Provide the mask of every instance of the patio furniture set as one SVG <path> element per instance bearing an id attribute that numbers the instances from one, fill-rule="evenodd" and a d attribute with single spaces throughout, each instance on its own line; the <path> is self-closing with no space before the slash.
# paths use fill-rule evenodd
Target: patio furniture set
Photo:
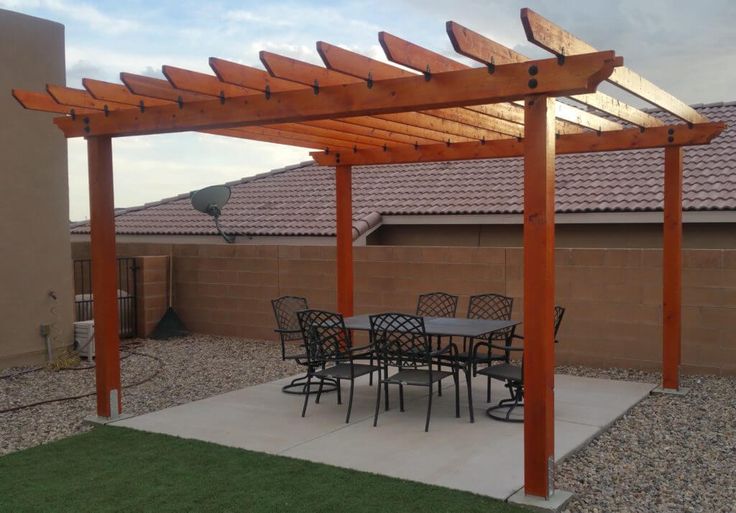
<path id="1" fill-rule="evenodd" d="M 522 416 L 512 414 L 516 408 L 523 407 L 523 337 L 515 333 L 519 322 L 511 319 L 513 298 L 493 293 L 470 296 L 466 318 L 456 318 L 458 297 L 441 291 L 419 295 L 415 314 L 385 313 L 347 317 L 329 311 L 309 309 L 306 297 L 286 296 L 271 300 L 281 341 L 282 359 L 295 361 L 306 368 L 306 373 L 283 387 L 283 392 L 305 395 L 301 416 L 305 416 L 310 396 L 315 395 L 315 403 L 319 403 L 323 393 L 337 391 L 337 404 L 342 404 L 341 381 L 350 382 L 346 424 L 350 421 L 356 379 L 368 375 L 370 387 L 377 381 L 374 427 L 377 423 L 382 399 L 385 410 L 389 410 L 389 385 L 398 386 L 400 411 L 404 412 L 404 386 L 420 386 L 428 389 L 425 432 L 429 427 L 435 384 L 441 397 L 443 380 L 451 377 L 455 386 L 455 416 L 460 417 L 460 373 L 465 377 L 470 422 L 474 422 L 472 378 L 478 375 L 487 377 L 486 402 L 491 403 L 491 381 L 495 379 L 503 382 L 510 396 L 487 409 L 487 414 L 494 419 L 510 422 L 523 422 Z M 556 305 L 554 315 L 554 332 L 556 337 L 565 309 Z M 369 341 L 364 345 L 354 345 L 355 332 L 367 332 Z"/>

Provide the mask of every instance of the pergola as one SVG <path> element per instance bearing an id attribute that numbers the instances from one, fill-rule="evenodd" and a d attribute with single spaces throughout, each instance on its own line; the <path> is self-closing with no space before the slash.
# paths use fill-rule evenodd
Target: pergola
<path id="1" fill-rule="evenodd" d="M 352 166 L 524 156 L 524 289 L 525 375 L 524 474 L 526 495 L 548 498 L 554 493 L 554 359 L 553 320 L 554 292 L 555 154 L 664 148 L 663 339 L 663 390 L 678 390 L 681 338 L 681 267 L 683 146 L 708 144 L 726 125 L 710 121 L 692 108 L 624 66 L 614 51 L 599 51 L 529 9 L 521 9 L 521 18 L 528 40 L 551 53 L 553 57 L 534 61 L 454 22 L 447 22 L 447 32 L 456 52 L 481 64 L 474 68 L 384 32 L 378 36 L 391 65 L 321 41 L 316 45 L 325 67 L 262 51 L 263 70 L 212 57 L 209 61 L 215 76 L 163 65 L 164 80 L 121 72 L 122 85 L 84 78 L 84 90 L 48 84 L 46 92 L 12 91 L 16 99 L 27 109 L 65 114 L 53 120 L 67 138 L 85 137 L 88 144 L 91 239 L 97 342 L 97 412 L 100 417 L 115 418 L 122 412 L 116 286 L 112 137 L 191 131 L 311 148 L 316 163 L 336 167 L 337 305 L 343 315 L 353 315 L 353 276 L 351 174 Z M 671 114 L 677 121 L 671 124 L 595 89 L 605 80 Z"/>

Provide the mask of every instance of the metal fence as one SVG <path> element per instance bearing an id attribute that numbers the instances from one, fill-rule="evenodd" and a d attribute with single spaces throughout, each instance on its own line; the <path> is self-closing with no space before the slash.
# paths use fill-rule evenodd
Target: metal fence
<path id="1" fill-rule="evenodd" d="M 137 268 L 135 258 L 118 258 L 118 285 L 117 289 L 120 332 L 121 338 L 131 338 L 137 335 L 137 297 L 136 280 Z M 75 321 L 90 320 L 94 318 L 94 311 L 92 287 L 91 259 L 73 261 L 75 297 Z"/>

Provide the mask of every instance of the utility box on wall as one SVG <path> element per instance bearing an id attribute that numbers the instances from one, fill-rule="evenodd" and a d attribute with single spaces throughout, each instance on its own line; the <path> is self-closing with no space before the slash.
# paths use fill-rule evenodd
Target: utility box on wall
<path id="1" fill-rule="evenodd" d="M 0 368 L 42 362 L 46 356 L 45 340 L 40 334 L 40 325 L 48 325 L 53 351 L 72 344 L 73 300 L 72 271 L 69 229 L 69 207 L 66 139 L 52 122 L 54 114 L 24 110 L 11 95 L 11 88 L 21 88 L 34 91 L 44 91 L 47 84 L 65 84 L 64 26 L 58 23 L 0 9 L 0 143 L 0 188 L 3 192 L 3 199 L 0 203 L 0 284 Z"/>

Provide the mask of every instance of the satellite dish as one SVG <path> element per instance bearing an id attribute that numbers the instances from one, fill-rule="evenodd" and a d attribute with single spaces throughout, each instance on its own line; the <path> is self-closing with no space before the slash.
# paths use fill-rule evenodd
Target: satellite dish
<path id="1" fill-rule="evenodd" d="M 191 193 L 191 201 L 193 208 L 214 218 L 216 228 L 223 237 L 226 242 L 231 243 L 235 240 L 234 236 L 225 234 L 222 230 L 219 224 L 219 218 L 222 212 L 222 208 L 226 205 L 230 198 L 231 194 L 231 190 L 229 186 L 225 185 L 213 185 Z"/>

